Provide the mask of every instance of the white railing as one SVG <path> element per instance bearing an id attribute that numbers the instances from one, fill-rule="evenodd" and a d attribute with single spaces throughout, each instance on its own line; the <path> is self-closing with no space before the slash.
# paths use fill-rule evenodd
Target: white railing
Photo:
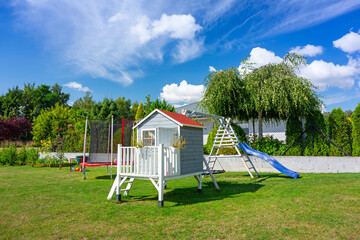
<path id="1" fill-rule="evenodd" d="M 123 147 L 120 145 L 118 145 L 118 149 L 117 166 L 119 175 L 140 176 L 148 176 L 161 175 L 158 173 L 163 172 L 163 176 L 171 176 L 180 175 L 180 149 L 169 147 L 165 147 L 161 146 L 157 147 L 145 147 L 141 148 L 131 147 Z M 162 167 L 161 165 L 162 160 Z"/>

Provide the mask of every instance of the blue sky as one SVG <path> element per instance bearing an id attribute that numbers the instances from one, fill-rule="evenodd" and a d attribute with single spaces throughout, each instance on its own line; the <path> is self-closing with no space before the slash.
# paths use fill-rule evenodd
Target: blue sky
<path id="1" fill-rule="evenodd" d="M 154 98 L 164 98 L 172 104 L 180 105 L 197 101 L 201 98 L 204 78 L 213 70 L 225 69 L 233 66 L 239 67 L 240 61 L 249 56 L 251 61 L 259 66 L 272 62 L 280 62 L 287 52 L 294 51 L 308 57 L 308 65 L 300 70 L 299 75 L 308 78 L 318 87 L 327 111 L 340 107 L 353 110 L 360 101 L 360 0 L 288 1 L 284 0 L 272 1 L 234 1 L 230 0 L 216 1 L 196 1 L 190 0 L 176 1 L 160 0 L 150 1 L 80 0 L 11 0 L 0 2 L 0 95 L 17 84 L 22 87 L 24 83 L 49 84 L 58 83 L 63 86 L 63 91 L 72 94 L 69 103 L 84 95 L 86 90 L 90 90 L 95 100 L 101 100 L 105 97 L 117 98 L 123 96 L 132 100 L 144 101 L 148 93 Z"/>

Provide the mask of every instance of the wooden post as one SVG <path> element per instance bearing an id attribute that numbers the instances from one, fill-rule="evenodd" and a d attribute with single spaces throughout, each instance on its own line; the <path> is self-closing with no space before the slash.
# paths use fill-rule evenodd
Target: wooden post
<path id="1" fill-rule="evenodd" d="M 86 178 L 85 171 L 85 165 L 86 151 L 87 135 L 87 129 L 88 117 L 86 117 L 85 131 L 84 142 L 83 157 L 83 164 L 82 168 L 83 172 L 83 180 L 87 179 Z"/>
<path id="2" fill-rule="evenodd" d="M 121 177 L 121 173 L 120 164 L 122 161 L 122 151 L 121 149 L 122 145 L 120 144 L 118 144 L 117 162 L 117 176 L 116 195 L 116 201 L 121 201 L 120 185 Z"/>
<path id="3" fill-rule="evenodd" d="M 164 144 L 159 144 L 158 161 L 158 172 L 159 178 L 158 183 L 159 187 L 158 192 L 158 205 L 159 207 L 163 207 L 164 205 L 163 195 L 164 185 L 164 159 L 163 154 L 164 156 L 163 150 L 164 152 L 163 145 Z"/>
<path id="4" fill-rule="evenodd" d="M 206 157 L 203 157 L 203 161 L 205 165 L 208 172 L 212 179 L 216 189 L 219 190 L 219 187 L 214 176 L 213 175 L 211 170 L 205 158 Z"/>
<path id="5" fill-rule="evenodd" d="M 201 175 L 198 175 L 194 176 L 195 178 L 198 182 L 198 192 L 202 192 L 202 176 Z"/>

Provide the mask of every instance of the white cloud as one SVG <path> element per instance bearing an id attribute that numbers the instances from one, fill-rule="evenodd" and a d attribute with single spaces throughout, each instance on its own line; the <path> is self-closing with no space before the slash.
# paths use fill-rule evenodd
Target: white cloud
<path id="1" fill-rule="evenodd" d="M 275 55 L 275 53 L 266 49 L 258 47 L 251 49 L 250 55 L 249 62 L 254 64 L 254 67 L 260 67 L 270 63 L 278 63 L 282 62 L 282 58 L 278 56 Z"/>
<path id="2" fill-rule="evenodd" d="M 352 53 L 358 51 L 360 51 L 360 35 L 359 33 L 355 33 L 351 31 L 350 32 L 339 39 L 334 41 L 333 42 L 334 47 L 339 48 L 343 51 L 348 53 Z"/>
<path id="3" fill-rule="evenodd" d="M 180 3 L 167 4 L 161 0 L 156 0 L 150 4 L 141 1 L 135 4 L 132 0 L 114 1 L 80 0 L 60 0 L 56 1 L 42 0 L 11 0 L 18 19 L 18 25 L 32 34 L 46 45 L 46 50 L 52 51 L 60 55 L 62 61 L 73 67 L 77 72 L 107 79 L 127 85 L 131 84 L 135 78 L 143 76 L 141 66 L 148 61 L 162 62 L 164 55 L 172 56 L 177 64 L 200 56 L 203 52 L 203 40 L 199 34 L 202 28 L 189 10 L 189 1 L 178 11 Z"/>
<path id="4" fill-rule="evenodd" d="M 195 37 L 195 33 L 201 29 L 201 26 L 195 23 L 195 18 L 189 14 L 187 15 L 175 15 L 169 16 L 163 13 L 160 20 L 155 20 L 152 24 L 153 30 L 153 35 L 155 36 L 167 34 L 172 38 L 177 39 L 186 39 L 190 40 Z"/>
<path id="5" fill-rule="evenodd" d="M 299 46 L 296 47 L 291 49 L 291 52 L 294 52 L 300 55 L 304 56 L 308 56 L 312 57 L 317 55 L 322 54 L 323 50 L 324 49 L 320 46 L 318 46 L 310 45 L 309 44 L 303 47 Z"/>
<path id="6" fill-rule="evenodd" d="M 211 72 L 215 72 L 216 70 L 213 66 L 209 66 L 209 71 Z"/>
<path id="7" fill-rule="evenodd" d="M 198 41 L 196 40 L 184 40 L 179 42 L 172 54 L 173 59 L 174 58 L 177 63 L 182 63 L 200 56 L 203 53 L 204 49 L 203 44 L 203 40 Z"/>
<path id="8" fill-rule="evenodd" d="M 183 80 L 179 85 L 175 83 L 165 85 L 162 90 L 162 92 L 160 95 L 161 98 L 164 99 L 170 103 L 190 103 L 200 101 L 203 96 L 204 85 L 196 85 L 188 84 L 187 81 Z"/>
<path id="9" fill-rule="evenodd" d="M 70 82 L 63 85 L 63 86 L 74 89 L 77 89 L 75 90 L 86 92 L 91 90 L 87 87 L 83 87 L 82 84 L 81 84 L 77 82 Z"/>
<path id="10" fill-rule="evenodd" d="M 271 63 L 281 63 L 283 59 L 280 57 L 275 55 L 275 53 L 266 49 L 258 47 L 251 49 L 250 56 L 248 61 L 251 65 L 251 68 L 257 68 L 265 65 Z M 241 63 L 239 66 L 238 70 L 242 73 L 247 73 L 251 72 L 251 69 L 250 69 L 245 65 Z"/>
<path id="11" fill-rule="evenodd" d="M 299 75 L 312 81 L 314 85 L 318 86 L 320 91 L 323 91 L 330 87 L 336 87 L 344 89 L 349 89 L 354 86 L 355 80 L 358 76 L 360 69 L 355 66 L 353 61 L 349 58 L 349 63 L 346 65 L 341 65 L 335 64 L 331 62 L 326 62 L 322 60 L 316 60 L 301 69 Z"/>

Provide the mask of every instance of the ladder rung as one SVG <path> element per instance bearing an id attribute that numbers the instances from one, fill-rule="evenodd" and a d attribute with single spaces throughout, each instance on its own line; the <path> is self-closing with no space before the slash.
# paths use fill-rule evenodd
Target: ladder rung
<path id="1" fill-rule="evenodd" d="M 130 179 L 129 181 L 125 181 L 123 184 L 129 183 L 133 183 L 135 181 L 133 180 L 131 181 Z"/>

